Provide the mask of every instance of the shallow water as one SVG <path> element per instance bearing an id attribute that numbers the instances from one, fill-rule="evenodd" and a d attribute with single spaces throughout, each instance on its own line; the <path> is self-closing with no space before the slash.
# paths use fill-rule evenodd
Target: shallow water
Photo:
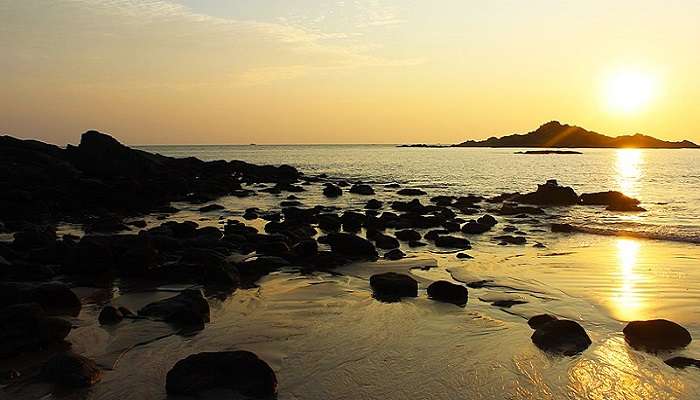
<path id="1" fill-rule="evenodd" d="M 692 217 L 675 219 L 663 205 L 650 206 L 652 198 L 662 198 L 690 216 L 698 205 L 696 192 L 682 191 L 678 181 L 699 182 L 688 171 L 666 190 L 648 181 L 651 171 L 634 181 L 638 191 L 624 190 L 642 199 L 649 212 L 639 216 L 580 207 L 547 209 L 551 219 L 501 218 L 492 232 L 469 237 L 474 248 L 467 251 L 474 259 L 462 260 L 431 245 L 416 250 L 401 246 L 409 257 L 397 262 L 360 263 L 338 268 L 335 274 L 300 275 L 292 269 L 268 275 L 259 282 L 259 288 L 237 291 L 230 297 L 211 297 L 212 320 L 200 333 L 181 335 L 165 324 L 151 321 L 125 321 L 111 328 L 100 327 L 95 320 L 103 302 L 137 309 L 152 301 L 171 296 L 182 287 L 142 288 L 135 282 L 118 282 L 114 289 L 77 288 L 85 304 L 69 338 L 75 350 L 96 360 L 106 371 L 103 381 L 89 389 L 70 394 L 67 398 L 94 399 L 163 399 L 166 372 L 178 360 L 196 352 L 238 349 L 252 350 L 271 365 L 279 378 L 279 398 L 293 400 L 358 399 L 693 399 L 700 391 L 700 369 L 675 370 L 662 362 L 673 354 L 700 358 L 700 341 L 673 353 L 649 354 L 632 349 L 625 343 L 622 333 L 626 320 L 667 318 L 683 324 L 697 340 L 700 336 L 700 246 L 694 243 L 584 234 L 549 233 L 550 221 L 575 221 L 579 224 L 617 226 L 634 220 L 645 227 L 661 227 L 697 235 L 698 220 Z M 590 175 L 595 184 L 586 181 L 585 172 L 571 165 L 571 157 L 588 157 L 599 167 L 620 157 L 616 151 L 585 150 L 584 156 L 511 156 L 511 150 L 453 149 L 399 149 L 377 145 L 375 155 L 407 151 L 399 173 L 396 159 L 351 160 L 343 145 L 333 159 L 320 158 L 318 167 L 298 163 L 301 150 L 265 152 L 266 146 L 236 147 L 238 152 L 258 152 L 255 159 L 234 155 L 188 153 L 203 158 L 241 158 L 256 162 L 289 163 L 308 171 L 384 182 L 398 181 L 427 189 L 423 202 L 434 194 L 494 194 L 515 189 L 526 190 L 552 176 L 582 192 L 617 188 L 614 174 Z M 531 343 L 527 317 L 546 312 L 579 321 L 594 342 L 584 353 L 571 357 L 552 356 L 539 350 Z M 201 205 L 173 204 L 182 211 L 170 217 L 218 227 L 225 218 L 240 219 L 244 208 L 277 209 L 286 195 L 260 195 L 242 199 L 231 197 L 216 200 L 227 209 L 203 214 L 196 211 Z M 419 298 L 388 304 L 372 299 L 368 281 L 372 274 L 391 270 L 412 274 L 420 283 Z M 449 169 L 441 179 L 428 159 L 415 161 L 424 150 L 451 166 L 458 161 L 443 154 L 485 154 L 485 158 L 503 158 L 530 166 L 512 167 L 509 161 L 481 162 L 481 180 L 457 181 L 473 174 Z M 468 282 L 487 281 L 482 287 L 469 289 L 469 302 L 464 308 L 428 300 L 424 288 L 437 278 Z M 334 205 L 343 209 L 362 209 L 368 197 L 346 193 L 338 199 L 325 199 L 318 184 L 297 195 L 305 206 Z M 54 398 L 48 386 L 31 383 L 8 390 L 9 398 Z M 528 234 L 525 246 L 501 246 L 495 239 L 508 224 Z M 394 191 L 375 183 L 376 197 L 386 202 L 399 198 Z M 660 154 L 643 152 L 644 165 L 658 165 Z M 507 308 L 491 304 L 498 300 L 520 300 L 526 302 Z M 695 153 L 680 151 L 673 158 L 686 158 L 685 164 L 697 159 Z M 386 163 L 386 169 L 373 171 L 361 162 Z M 146 217 L 149 226 L 161 223 L 157 214 Z M 517 181 L 511 178 L 519 167 L 526 171 Z M 355 153 L 374 152 L 372 146 L 356 148 Z M 63 225 L 60 232 L 75 232 L 79 227 Z M 264 221 L 245 221 L 261 229 Z M 546 245 L 545 249 L 531 247 L 536 241 Z M 320 163 L 328 161 L 330 167 L 322 170 Z M 343 175 L 342 167 L 354 165 Z M 217 393 L 203 398 L 222 398 Z"/>

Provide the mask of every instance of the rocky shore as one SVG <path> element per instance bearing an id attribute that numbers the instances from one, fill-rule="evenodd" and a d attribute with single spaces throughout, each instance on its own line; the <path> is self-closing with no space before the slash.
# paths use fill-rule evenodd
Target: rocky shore
<path id="1" fill-rule="evenodd" d="M 504 193 L 494 198 L 471 194 L 430 196 L 425 190 L 388 183 L 350 182 L 324 175 L 308 176 L 289 165 L 261 166 L 239 161 L 202 161 L 195 158 L 176 159 L 129 148 L 108 135 L 92 131 L 82 135 L 80 145 L 63 148 L 35 141 L 0 136 L 0 232 L 12 240 L 0 243 L 0 355 L 7 365 L 18 365 L 2 373 L 3 390 L 34 381 L 50 382 L 61 388 L 80 388 L 98 384 L 104 372 L 94 361 L 71 351 L 66 339 L 72 328 L 70 317 L 78 315 L 83 304 L 74 287 L 112 287 L 116 282 L 138 281 L 141 286 L 186 285 L 178 294 L 132 310 L 104 302 L 98 323 L 106 327 L 130 321 L 163 321 L 181 333 L 205 330 L 212 321 L 209 298 L 227 296 L 239 289 L 255 287 L 261 277 L 282 269 L 305 275 L 319 271 L 343 275 L 343 267 L 358 262 L 393 261 L 412 256 L 411 252 L 423 248 L 452 253 L 465 262 L 479 254 L 466 254 L 475 238 L 486 237 L 502 246 L 546 246 L 537 236 L 524 231 L 523 226 L 547 227 L 547 231 L 567 235 L 578 229 L 557 219 L 558 207 L 599 207 L 610 212 L 645 212 L 638 200 L 615 191 L 579 194 L 551 179 L 530 193 Z M 276 395 L 278 380 L 268 363 L 249 351 L 220 351 L 194 354 L 175 363 L 163 383 L 169 394 L 191 395 L 218 387 L 261 399 Z M 390 302 L 420 296 L 459 307 L 469 307 L 469 288 L 477 288 L 480 282 L 468 284 L 438 280 L 425 285 L 406 273 L 385 272 L 374 274 L 367 283 L 377 301 Z M 574 321 L 542 314 L 525 321 L 533 330 L 532 345 L 547 352 L 568 357 L 585 351 L 592 342 L 585 329 L 586 321 Z M 653 352 L 686 347 L 692 340 L 687 330 L 669 320 L 632 321 L 623 332 L 631 347 Z M 227 208 L 216 202 L 228 197 L 257 199 L 265 195 L 279 200 L 279 208 L 250 207 L 236 210 L 242 218 L 219 217 L 219 226 L 202 226 L 196 220 L 179 221 L 169 218 L 178 211 L 174 203 L 194 204 L 200 213 L 220 213 Z M 363 209 L 342 209 L 325 203 L 306 207 L 297 196 L 315 189 L 329 199 L 352 195 L 366 200 Z M 61 234 L 56 227 L 67 222 L 81 227 L 79 234 Z M 695 359 L 668 359 L 667 364 L 676 367 L 699 365 Z M 518 307 L 518 300 L 495 300 L 495 307 Z M 45 355 L 40 363 L 28 364 L 22 360 L 38 353 Z M 377 187 L 392 191 L 392 198 L 381 197 Z"/>

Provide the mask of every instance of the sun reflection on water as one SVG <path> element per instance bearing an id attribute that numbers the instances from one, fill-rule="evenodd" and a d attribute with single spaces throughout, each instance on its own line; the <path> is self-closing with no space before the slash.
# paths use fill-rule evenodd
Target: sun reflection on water
<path id="1" fill-rule="evenodd" d="M 628 195 L 633 196 L 639 195 L 639 183 L 643 174 L 643 166 L 644 162 L 642 149 L 618 149 L 616 153 L 616 178 L 620 191 Z"/>
<path id="2" fill-rule="evenodd" d="M 643 280 L 642 276 L 637 273 L 638 256 L 640 248 L 640 243 L 632 239 L 618 239 L 616 244 L 617 248 L 617 255 L 619 267 L 620 286 L 613 294 L 612 302 L 614 305 L 614 310 L 617 318 L 627 321 L 637 319 L 639 319 L 645 307 L 644 301 L 640 295 L 638 286 Z"/>

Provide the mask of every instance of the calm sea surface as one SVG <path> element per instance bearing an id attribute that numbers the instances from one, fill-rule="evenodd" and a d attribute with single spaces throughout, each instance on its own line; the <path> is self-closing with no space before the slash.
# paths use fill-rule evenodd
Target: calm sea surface
<path id="1" fill-rule="evenodd" d="M 174 157 L 194 156 L 204 160 L 237 159 L 260 164 L 291 164 L 307 174 L 327 173 L 331 176 L 381 183 L 396 182 L 425 189 L 430 194 L 466 194 L 495 195 L 504 192 L 535 190 L 537 184 L 555 178 L 561 184 L 573 187 L 577 193 L 617 190 L 641 200 L 648 212 L 638 213 L 607 212 L 602 207 L 571 207 L 558 210 L 568 221 L 591 232 L 604 234 L 625 233 L 643 237 L 700 243 L 700 151 L 691 149 L 677 150 L 639 149 L 581 149 L 582 155 L 531 155 L 515 154 L 519 149 L 437 148 L 398 148 L 393 145 L 245 145 L 202 146 L 143 146 L 142 149 Z"/>

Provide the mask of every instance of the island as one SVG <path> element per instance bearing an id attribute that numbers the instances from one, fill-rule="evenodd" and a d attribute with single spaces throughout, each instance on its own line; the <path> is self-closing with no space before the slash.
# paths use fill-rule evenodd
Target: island
<path id="1" fill-rule="evenodd" d="M 517 154 L 536 155 L 559 154 L 565 155 L 578 154 L 583 154 L 582 152 L 571 150 L 530 150 L 528 151 L 519 151 L 514 153 Z"/>
<path id="2" fill-rule="evenodd" d="M 492 137 L 481 141 L 469 140 L 452 146 L 455 147 L 496 147 L 573 148 L 655 148 L 664 149 L 699 148 L 700 146 L 687 140 L 676 142 L 666 141 L 642 134 L 626 135 L 615 137 L 608 136 L 579 127 L 561 123 L 557 121 L 552 121 L 542 125 L 536 130 L 523 134 L 514 134 L 501 137 Z"/>

